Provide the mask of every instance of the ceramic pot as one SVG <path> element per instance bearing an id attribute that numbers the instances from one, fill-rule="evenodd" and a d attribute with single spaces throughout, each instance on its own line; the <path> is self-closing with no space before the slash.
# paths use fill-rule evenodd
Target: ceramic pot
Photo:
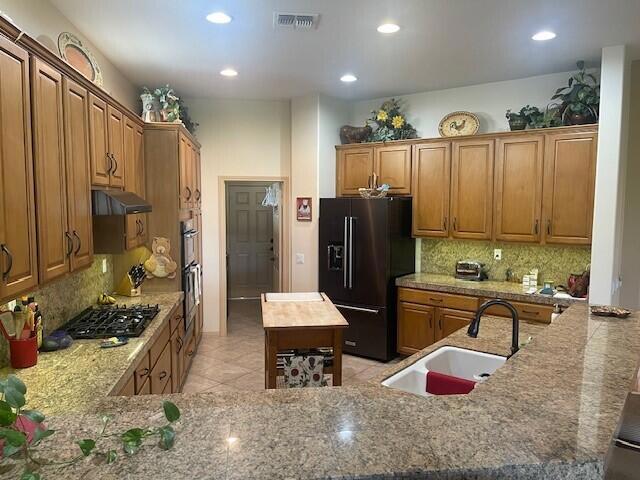
<path id="1" fill-rule="evenodd" d="M 148 93 L 144 93 L 139 96 L 142 102 L 142 111 L 141 118 L 146 122 L 156 122 L 160 121 L 159 108 L 159 104 L 156 98 L 152 94 Z"/>
<path id="2" fill-rule="evenodd" d="M 509 119 L 509 125 L 511 130 L 513 131 L 520 130 L 524 130 L 526 127 L 528 122 L 527 121 L 525 117 L 519 116 L 511 116 Z"/>
<path id="3" fill-rule="evenodd" d="M 591 114 L 582 114 L 570 112 L 567 116 L 568 122 L 571 125 L 581 125 L 586 124 L 593 123 L 593 118 Z"/>

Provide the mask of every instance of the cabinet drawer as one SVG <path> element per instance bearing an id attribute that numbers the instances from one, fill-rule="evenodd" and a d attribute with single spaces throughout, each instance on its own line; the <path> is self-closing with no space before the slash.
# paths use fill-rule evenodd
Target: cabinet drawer
<path id="1" fill-rule="evenodd" d="M 409 302 L 459 310 L 472 311 L 476 311 L 479 305 L 479 298 L 474 297 L 422 290 L 406 288 L 399 288 L 399 300 Z"/>
<path id="2" fill-rule="evenodd" d="M 172 325 L 168 324 L 163 328 L 162 332 L 150 350 L 150 365 L 152 369 L 158 360 L 168 342 L 169 342 L 171 334 L 171 326 Z"/>
<path id="3" fill-rule="evenodd" d="M 134 373 L 135 383 L 135 392 L 139 393 L 144 383 L 148 378 L 150 371 L 149 354 L 148 351 L 138 365 Z"/>
<path id="4" fill-rule="evenodd" d="M 171 377 L 171 350 L 170 346 L 166 344 L 165 347 L 151 373 L 151 392 L 154 394 L 158 394 L 163 393 L 167 383 L 170 383 Z"/>
<path id="5" fill-rule="evenodd" d="M 550 323 L 551 319 L 551 315 L 553 312 L 553 307 L 549 305 L 543 305 L 518 302 L 508 302 L 513 305 L 518 313 L 520 319 L 537 321 L 545 323 Z M 492 306 L 485 311 L 485 314 L 505 317 L 509 317 L 510 315 L 507 309 L 501 306 Z"/>

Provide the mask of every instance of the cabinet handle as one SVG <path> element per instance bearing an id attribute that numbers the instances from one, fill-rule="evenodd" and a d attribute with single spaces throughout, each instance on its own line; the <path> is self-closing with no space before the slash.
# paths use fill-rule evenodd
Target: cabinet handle
<path id="1" fill-rule="evenodd" d="M 73 252 L 73 239 L 69 233 L 70 232 L 65 232 L 65 236 L 67 239 L 67 243 L 68 249 L 66 255 L 68 258 Z"/>
<path id="2" fill-rule="evenodd" d="M 81 239 L 77 233 L 77 232 L 75 229 L 73 232 L 74 237 L 77 239 L 77 247 L 75 251 L 74 252 L 75 255 L 79 255 L 78 254 L 81 248 Z"/>
<path id="3" fill-rule="evenodd" d="M 7 256 L 8 262 L 7 260 L 8 265 L 6 270 L 2 274 L 3 280 L 7 279 L 12 268 L 13 262 L 13 257 L 11 252 L 6 244 L 1 244 L 3 245 L 0 245 L 2 252 L 4 252 Z"/>
<path id="4" fill-rule="evenodd" d="M 183 344 L 183 342 L 182 337 L 177 337 L 177 341 L 178 347 L 176 351 L 176 353 L 178 353 L 182 350 Z"/>
<path id="5" fill-rule="evenodd" d="M 448 221 L 447 223 L 447 218 L 445 215 L 443 222 L 443 230 L 447 230 Z"/>
<path id="6" fill-rule="evenodd" d="M 185 189 L 187 191 L 187 195 L 186 200 L 190 200 L 192 196 L 192 189 L 191 191 L 190 187 L 186 186 Z"/>
<path id="7" fill-rule="evenodd" d="M 428 299 L 432 302 L 438 303 L 442 303 L 443 301 L 443 299 L 438 299 L 430 298 Z"/>
<path id="8" fill-rule="evenodd" d="M 523 308 L 522 312 L 526 314 L 537 315 L 539 315 L 539 312 L 535 311 L 531 311 L 525 310 Z"/>
<path id="9" fill-rule="evenodd" d="M 194 352 L 195 351 L 191 350 L 187 352 L 187 355 L 190 357 L 192 357 L 194 353 Z"/>
<path id="10" fill-rule="evenodd" d="M 453 219 L 453 230 L 456 231 L 457 231 L 457 219 L 455 216 Z"/>
<path id="11" fill-rule="evenodd" d="M 143 235 L 145 230 L 144 227 L 144 223 L 142 219 L 139 219 L 140 230 L 140 234 L 141 236 Z"/>
<path id="12" fill-rule="evenodd" d="M 547 221 L 547 234 L 550 235 L 551 235 L 551 221 L 549 218 Z"/>
<path id="13" fill-rule="evenodd" d="M 142 233 L 142 228 L 141 221 L 140 219 L 136 219 L 136 223 L 137 227 L 136 232 L 136 236 L 140 236 Z"/>
<path id="14" fill-rule="evenodd" d="M 439 329 L 442 331 L 443 330 L 442 325 L 442 320 L 443 319 L 439 318 L 438 325 L 439 325 Z"/>
<path id="15" fill-rule="evenodd" d="M 199 189 L 196 189 L 195 191 L 197 195 L 196 196 L 196 201 L 200 201 L 201 195 L 201 193 Z"/>
<path id="16" fill-rule="evenodd" d="M 144 368 L 138 372 L 138 374 L 140 377 L 144 377 L 148 375 L 149 373 L 149 368 Z"/>
<path id="17" fill-rule="evenodd" d="M 167 376 L 167 372 L 165 371 L 161 371 L 163 372 L 160 372 L 158 377 L 161 381 L 163 379 Z"/>
<path id="18" fill-rule="evenodd" d="M 108 162 L 107 170 L 107 174 L 110 174 L 113 168 L 113 161 L 110 153 L 108 151 L 106 154 L 106 158 Z"/>
<path id="19" fill-rule="evenodd" d="M 111 157 L 113 161 L 115 166 L 114 167 L 113 171 L 111 173 L 112 175 L 115 174 L 118 169 L 118 163 L 114 155 L 112 154 L 111 153 Z"/>
<path id="20" fill-rule="evenodd" d="M 429 328 L 432 328 L 432 318 L 429 318 Z"/>
<path id="21" fill-rule="evenodd" d="M 536 235 L 539 233 L 539 220 L 537 219 L 535 220 L 534 231 Z"/>

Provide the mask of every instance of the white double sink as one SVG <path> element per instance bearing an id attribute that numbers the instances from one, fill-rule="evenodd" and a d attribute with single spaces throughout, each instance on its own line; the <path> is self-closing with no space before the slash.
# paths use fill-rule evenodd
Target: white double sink
<path id="1" fill-rule="evenodd" d="M 506 357 L 455 347 L 444 346 L 434 351 L 383 381 L 382 385 L 388 387 L 423 396 L 432 396 L 427 391 L 427 372 L 431 371 L 475 382 L 482 382 L 506 362 Z"/>

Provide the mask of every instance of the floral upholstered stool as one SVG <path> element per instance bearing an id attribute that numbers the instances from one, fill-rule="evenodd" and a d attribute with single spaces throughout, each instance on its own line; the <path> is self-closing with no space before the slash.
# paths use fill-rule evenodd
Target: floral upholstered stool
<path id="1" fill-rule="evenodd" d="M 324 357 L 321 355 L 295 355 L 284 358 L 284 385 L 288 388 L 316 387 L 327 386 L 327 382 L 324 376 Z"/>

